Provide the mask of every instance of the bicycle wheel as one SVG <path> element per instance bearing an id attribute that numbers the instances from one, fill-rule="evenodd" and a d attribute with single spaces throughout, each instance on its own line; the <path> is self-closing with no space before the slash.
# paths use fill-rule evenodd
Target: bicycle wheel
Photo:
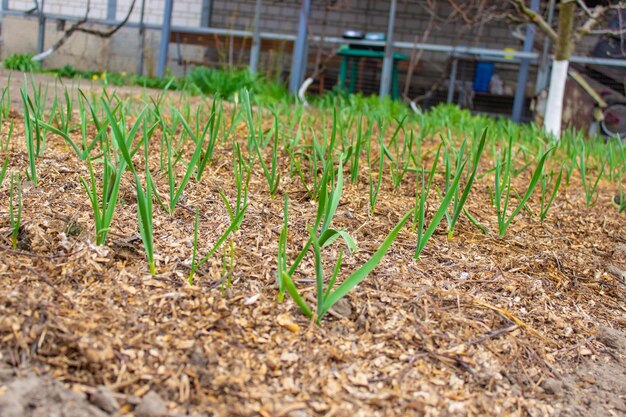
<path id="1" fill-rule="evenodd" d="M 600 123 L 601 130 L 606 137 L 618 137 L 623 140 L 626 139 L 626 103 L 617 103 L 609 106 L 603 111 L 604 119 Z"/>

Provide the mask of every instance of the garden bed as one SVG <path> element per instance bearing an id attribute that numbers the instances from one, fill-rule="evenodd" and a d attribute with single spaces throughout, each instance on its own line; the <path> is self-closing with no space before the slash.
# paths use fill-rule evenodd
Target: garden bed
<path id="1" fill-rule="evenodd" d="M 416 234 L 407 223 L 373 272 L 324 316 L 319 325 L 304 316 L 289 294 L 279 303 L 277 255 L 284 219 L 284 195 L 289 194 L 288 256 L 291 263 L 308 238 L 307 226 L 316 220 L 317 204 L 304 185 L 313 180 L 290 174 L 290 158 L 281 147 L 276 170 L 281 174 L 274 197 L 258 162 L 251 171 L 247 208 L 241 226 L 197 271 L 192 286 L 188 282 L 194 243 L 194 219 L 198 209 L 199 257 L 206 253 L 232 221 L 218 190 L 231 202 L 236 199 L 232 142 L 219 140 L 200 181 L 190 180 L 171 215 L 155 204 L 153 223 L 156 274 L 150 274 L 138 225 L 136 183 L 128 170 L 121 181 L 119 198 L 105 245 L 95 245 L 93 210 L 80 178 L 89 178 L 89 168 L 60 136 L 48 132 L 45 153 L 37 159 L 38 183 L 22 178 L 23 211 L 16 248 L 11 247 L 8 176 L 0 191 L 0 415 L 18 402 L 25 415 L 41 415 L 51 402 L 32 400 L 51 379 L 60 382 L 49 396 L 68 402 L 79 401 L 62 389 L 69 389 L 86 402 L 101 385 L 118 400 L 121 415 L 133 413 L 149 391 L 164 400 L 171 415 L 262 416 L 524 415 L 626 415 L 626 281 L 626 216 L 615 208 L 616 181 L 600 179 L 595 204 L 586 206 L 584 188 L 576 171 L 561 187 L 544 221 L 537 216 L 540 204 L 537 191 L 501 236 L 490 194 L 493 161 L 487 151 L 466 207 L 487 231 L 481 231 L 462 215 L 450 240 L 443 220 L 416 261 Z M 404 214 L 415 207 L 416 172 L 408 171 L 395 188 L 390 178 L 388 161 L 372 214 L 370 182 L 379 174 L 364 161 L 353 184 L 349 179 L 352 169 L 346 161 L 344 189 L 332 224 L 352 234 L 360 249 L 344 256 L 340 281 L 367 262 Z M 14 94 L 13 111 L 3 122 L 0 145 L 13 122 L 13 139 L 0 158 L 9 157 L 9 172 L 25 173 L 30 168 L 22 109 Z M 332 111 L 311 108 L 300 133 L 305 144 L 329 134 Z M 312 251 L 308 252 L 293 279 L 307 303 L 315 305 L 315 269 Z M 168 179 L 160 160 L 157 128 L 148 162 L 158 193 L 167 200 Z M 440 140 L 434 134 L 424 138 L 421 151 L 429 168 Z M 245 147 L 250 130 L 243 115 L 231 133 L 234 141 Z M 532 167 L 511 179 L 513 187 L 523 195 L 531 179 Z M 298 135 L 297 129 L 289 130 L 290 110 L 279 113 L 287 138 Z M 431 219 L 441 199 L 433 187 L 426 217 Z M 262 128 L 271 133 L 273 116 L 254 107 L 254 114 L 263 114 Z M 322 249 L 324 257 L 335 262 L 341 244 Z M 119 94 L 138 104 L 142 99 L 138 91 Z M 201 103 L 208 112 L 212 101 L 194 97 L 192 108 Z M 272 160 L 271 145 L 260 152 L 269 167 Z M 224 104 L 224 119 L 227 123 L 236 106 Z M 19 378 L 37 381 L 18 392 Z M 182 161 L 190 160 L 194 147 L 184 146 Z M 181 163 L 176 172 L 179 184 L 186 167 Z M 346 137 L 356 137 L 356 126 L 345 130 Z M 375 144 L 371 151 L 376 162 L 381 149 Z M 444 187 L 439 169 L 434 183 Z M 163 102 L 180 106 L 179 97 Z M 139 150 L 136 166 L 144 163 Z M 419 129 L 419 120 L 406 125 Z M 391 128 L 382 140 L 390 141 Z M 138 116 L 131 112 L 129 124 Z"/>

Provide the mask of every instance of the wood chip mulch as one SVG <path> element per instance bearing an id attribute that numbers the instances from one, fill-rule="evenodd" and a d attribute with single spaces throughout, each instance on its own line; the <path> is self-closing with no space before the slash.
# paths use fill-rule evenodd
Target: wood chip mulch
<path id="1" fill-rule="evenodd" d="M 490 415 L 533 416 L 556 415 L 565 408 L 563 398 L 544 388 L 543 382 L 573 371 L 581 361 L 602 361 L 607 348 L 595 336 L 600 325 L 623 331 L 626 327 L 626 285 L 615 272 L 626 269 L 626 216 L 610 205 L 616 185 L 600 182 L 600 198 L 593 207 L 586 207 L 578 177 L 562 190 L 545 222 L 524 212 L 513 221 L 504 238 L 482 234 L 463 217 L 452 240 L 448 240 L 442 226 L 418 261 L 413 260 L 415 234 L 406 226 L 379 267 L 317 326 L 306 319 L 289 298 L 278 303 L 275 275 L 284 191 L 291 196 L 288 251 L 292 257 L 305 241 L 307 224 L 315 218 L 316 207 L 297 180 L 284 175 L 278 196 L 270 200 L 266 181 L 257 165 L 250 184 L 250 204 L 242 228 L 235 234 L 233 275 L 228 275 L 228 259 L 221 250 L 198 273 L 195 286 L 186 283 L 192 249 L 194 211 L 199 206 L 202 254 L 228 225 L 228 215 L 216 190 L 234 198 L 230 147 L 221 144 L 201 183 L 191 181 L 172 218 L 155 206 L 154 225 L 158 275 L 148 274 L 137 227 L 134 182 L 126 176 L 106 247 L 95 246 L 91 208 L 79 178 L 88 175 L 87 167 L 59 139 L 50 135 L 45 157 L 37 160 L 41 186 L 24 183 L 23 227 L 18 250 L 10 249 L 7 182 L 0 189 L 0 348 L 2 359 L 16 366 L 31 366 L 81 392 L 103 384 L 122 398 L 121 414 L 133 414 L 133 400 L 153 390 L 163 397 L 172 413 L 205 413 L 218 416 L 353 416 Z M 354 235 L 360 251 L 345 257 L 343 278 L 367 260 L 398 220 L 414 203 L 411 173 L 397 192 L 385 180 L 374 216 L 368 216 L 368 172 L 363 167 L 359 183 L 347 185 L 334 223 Z M 498 230 L 485 179 L 477 184 L 468 204 L 471 212 L 492 230 Z M 22 122 L 18 117 L 10 152 L 10 170 L 23 171 L 27 164 Z M 297 283 L 310 298 L 314 295 L 314 267 L 308 256 L 297 274 Z M 166 176 L 158 172 L 158 153 L 155 146 L 154 174 L 161 194 L 166 193 Z M 325 251 L 330 269 L 338 251 L 336 246 Z M 589 415 L 611 415 L 607 410 L 591 410 Z M 537 209 L 537 198 L 528 203 L 531 211 Z M 237 138 L 245 142 L 243 124 Z M 524 184 L 524 174 L 514 181 Z"/>

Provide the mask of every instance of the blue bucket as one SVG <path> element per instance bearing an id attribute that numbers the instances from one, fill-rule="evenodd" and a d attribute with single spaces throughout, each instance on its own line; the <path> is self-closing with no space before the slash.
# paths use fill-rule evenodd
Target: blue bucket
<path id="1" fill-rule="evenodd" d="M 475 67 L 475 71 L 473 83 L 473 88 L 475 92 L 479 92 L 483 93 L 489 91 L 489 84 L 494 72 L 495 63 L 487 62 L 477 62 Z"/>

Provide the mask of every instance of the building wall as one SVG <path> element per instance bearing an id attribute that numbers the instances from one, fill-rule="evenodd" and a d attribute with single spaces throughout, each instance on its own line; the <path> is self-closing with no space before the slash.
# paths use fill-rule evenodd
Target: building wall
<path id="1" fill-rule="evenodd" d="M 139 43 L 138 29 L 124 28 L 109 40 L 76 33 L 67 44 L 45 63 L 48 67 L 58 67 L 68 63 L 82 69 L 107 69 L 130 72 L 136 69 Z M 312 2 L 309 30 L 312 35 L 335 36 L 339 38 L 346 29 L 354 29 L 369 32 L 386 32 L 389 2 L 373 0 L 319 0 Z M 459 23 L 440 23 L 431 30 L 427 43 L 478 46 L 500 49 L 507 47 L 521 50 L 521 42 L 513 37 L 506 21 L 499 21 L 468 29 Z M 227 46 L 208 48 L 171 44 L 169 66 L 172 72 L 180 74 L 190 67 L 175 63 L 179 57 L 192 62 L 210 61 L 210 65 L 247 65 L 248 47 L 237 49 Z M 252 30 L 255 0 L 210 0 L 212 4 L 210 25 L 214 27 L 244 30 Z M 301 0 L 263 0 L 261 31 L 295 35 Z M 5 17 L 2 30 L 3 38 L 1 55 L 6 56 L 13 53 L 32 51 L 36 48 L 37 24 L 36 18 Z M 399 0 L 397 10 L 395 40 L 411 42 L 421 39 L 428 24 L 428 15 L 424 7 L 425 0 Z M 446 54 L 425 53 L 413 81 L 418 85 L 427 85 L 447 71 L 447 58 Z M 173 25 L 200 27 L 202 0 L 174 0 Z M 49 14 L 75 16 L 84 16 L 87 0 L 45 0 L 45 12 Z M 285 79 L 290 65 L 289 55 L 265 53 L 261 58 L 261 70 Z M 156 65 L 160 35 L 159 31 L 146 31 L 146 72 L 152 74 Z M 164 0 L 145 0 L 145 22 L 160 24 L 163 18 Z M 313 69 L 315 57 L 321 47 L 324 56 L 331 55 L 337 45 L 313 45 L 309 47 L 309 74 Z M 107 18 L 107 0 L 91 0 L 90 18 Z M 54 22 L 49 22 L 46 29 L 46 49 L 64 33 Z M 337 78 L 338 58 L 328 61 L 325 76 L 328 89 Z M 128 13 L 132 0 L 117 0 L 116 19 L 121 20 Z M 9 0 L 9 9 L 26 10 L 33 8 L 33 0 Z M 130 18 L 131 22 L 139 22 L 141 0 L 137 0 Z M 515 79 L 515 69 L 506 68 L 501 70 L 506 79 Z M 376 78 L 369 81 L 370 92 L 377 90 Z M 440 2 L 440 15 L 448 14 L 441 4 L 448 3 Z M 375 69 L 370 72 L 375 75 Z"/>
<path id="2" fill-rule="evenodd" d="M 200 22 L 201 0 L 175 0 L 174 4 L 173 21 L 175 25 L 199 26 Z M 75 16 L 85 16 L 87 0 L 45 0 L 44 9 L 45 13 L 60 15 Z M 163 18 L 164 0 L 145 0 L 144 21 L 148 23 L 161 23 Z M 91 5 L 89 13 L 89 17 L 99 19 L 107 18 L 108 0 L 91 0 Z M 33 8 L 33 0 L 9 0 L 9 8 L 15 10 L 28 10 Z M 116 16 L 119 20 L 126 16 L 132 3 L 132 0 L 117 0 Z M 139 22 L 140 18 L 141 0 L 136 0 L 135 5 L 131 14 L 130 21 L 135 22 Z"/>
<path id="3" fill-rule="evenodd" d="M 345 30 L 352 29 L 368 32 L 387 32 L 389 1 L 371 0 L 337 0 L 335 1 L 313 1 L 309 23 L 309 30 L 313 35 L 340 36 Z M 431 32 L 429 42 L 442 44 L 482 46 L 496 48 L 519 47 L 519 42 L 512 37 L 506 21 L 502 20 L 497 22 L 492 22 L 482 28 L 476 27 L 469 31 L 463 31 L 464 26 L 458 23 L 440 23 Z M 400 0 L 397 7 L 395 31 L 396 40 L 412 42 L 416 36 L 421 37 L 428 24 L 429 16 L 425 8 L 425 0 Z M 263 0 L 264 11 L 261 26 L 262 31 L 288 33 L 296 33 L 301 0 Z M 253 19 L 255 0 L 213 0 L 212 25 L 216 27 L 240 29 L 251 28 Z M 448 12 L 445 2 L 440 2 L 439 11 L 440 16 L 446 16 Z M 334 4 L 330 7 L 324 7 L 330 3 Z"/>

